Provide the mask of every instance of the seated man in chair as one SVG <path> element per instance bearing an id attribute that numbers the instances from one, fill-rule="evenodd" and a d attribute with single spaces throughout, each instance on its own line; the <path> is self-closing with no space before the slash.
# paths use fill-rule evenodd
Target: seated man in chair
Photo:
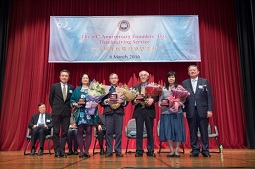
<path id="1" fill-rule="evenodd" d="M 106 131 L 105 120 L 105 116 L 104 114 L 100 114 L 99 117 L 99 121 L 97 125 L 96 123 L 97 138 L 99 142 L 100 150 L 100 155 L 104 155 L 105 153 L 103 146 L 103 140 L 105 136 Z"/>
<path id="2" fill-rule="evenodd" d="M 70 119 L 70 123 L 69 127 L 67 140 L 68 146 L 69 151 L 68 151 L 67 155 L 77 155 L 79 154 L 77 150 L 78 150 L 77 134 L 77 127 L 75 121 L 75 119 L 73 114 L 72 112 Z M 73 146 L 73 150 L 72 148 Z"/>
<path id="3" fill-rule="evenodd" d="M 46 135 L 48 135 L 50 134 L 50 130 L 52 127 L 52 121 L 51 116 L 50 114 L 45 112 L 46 111 L 46 107 L 44 103 L 39 103 L 38 106 L 38 111 L 39 113 L 33 115 L 31 120 L 28 126 L 31 130 L 32 129 L 31 135 L 31 139 L 32 147 L 30 155 L 32 156 L 35 155 L 35 144 L 37 139 L 39 138 L 40 144 L 40 149 L 38 152 L 38 156 L 44 155 L 43 154 L 43 149 Z"/>

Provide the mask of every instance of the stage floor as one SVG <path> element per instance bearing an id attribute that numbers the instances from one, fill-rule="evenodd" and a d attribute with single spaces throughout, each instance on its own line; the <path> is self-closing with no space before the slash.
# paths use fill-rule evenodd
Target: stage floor
<path id="1" fill-rule="evenodd" d="M 206 158 L 201 155 L 199 157 L 191 158 L 189 157 L 190 153 L 190 149 L 185 149 L 185 154 L 180 154 L 182 158 L 172 158 L 166 157 L 167 153 L 156 153 L 156 158 L 151 157 L 147 157 L 145 153 L 143 157 L 134 157 L 134 153 L 130 153 L 126 154 L 122 158 L 113 156 L 114 157 L 105 157 L 99 154 L 92 155 L 92 152 L 90 153 L 91 157 L 89 158 L 79 158 L 78 156 L 72 155 L 65 158 L 55 158 L 54 155 L 45 154 L 42 156 L 32 156 L 28 155 L 24 156 L 22 151 L 0 151 L 0 168 L 3 169 L 43 169 L 75 169 L 84 168 L 82 169 L 106 168 L 113 169 L 118 168 L 122 168 L 126 169 L 131 168 L 255 168 L 255 149 L 224 149 L 223 154 L 215 153 L 211 153 L 212 158 Z M 165 149 L 162 151 L 166 151 Z"/>

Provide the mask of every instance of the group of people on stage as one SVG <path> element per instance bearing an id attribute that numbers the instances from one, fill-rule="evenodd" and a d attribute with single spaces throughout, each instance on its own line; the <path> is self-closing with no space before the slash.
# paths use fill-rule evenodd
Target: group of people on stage
<path id="1" fill-rule="evenodd" d="M 45 104 L 38 104 L 39 114 L 33 116 L 29 125 L 29 128 L 33 129 L 32 146 L 31 155 L 35 155 L 35 142 L 37 137 L 41 138 L 47 134 L 53 125 L 53 140 L 55 155 L 58 158 L 73 154 L 79 155 L 80 158 L 84 157 L 89 159 L 89 148 L 91 143 L 93 125 L 97 130 L 100 147 L 100 154 L 110 157 L 113 156 L 113 149 L 117 157 L 123 157 L 122 150 L 122 135 L 124 108 L 128 105 L 128 101 L 122 98 L 117 98 L 115 102 L 118 106 L 114 107 L 109 97 L 112 93 L 115 93 L 118 85 L 118 75 L 115 73 L 110 74 L 109 79 L 111 86 L 107 95 L 103 97 L 99 103 L 95 103 L 91 105 L 94 109 L 93 114 L 89 111 L 85 104 L 79 104 L 80 100 L 84 99 L 88 102 L 88 92 L 91 79 L 88 74 L 83 74 L 80 80 L 80 84 L 77 88 L 67 83 L 70 77 L 70 72 L 63 69 L 60 73 L 60 82 L 52 85 L 50 91 L 49 102 L 52 108 L 52 116 L 45 112 Z M 182 87 L 186 89 L 190 94 L 184 101 L 175 103 L 178 110 L 174 111 L 160 102 L 164 99 L 168 99 L 171 94 L 171 89 L 177 88 L 178 84 L 176 72 L 171 71 L 167 73 L 165 85 L 160 96 L 152 97 L 148 97 L 145 105 L 143 100 L 135 98 L 131 102 L 134 107 L 133 117 L 136 122 L 136 150 L 135 157 L 143 156 L 144 152 L 143 145 L 143 131 L 145 126 L 147 133 L 147 156 L 156 157 L 154 150 L 154 139 L 153 134 L 154 120 L 156 116 L 155 105 L 157 102 L 161 110 L 160 125 L 160 141 L 167 141 L 170 148 L 170 152 L 166 157 L 180 157 L 179 150 L 180 143 L 186 141 L 186 136 L 184 126 L 183 116 L 187 118 L 190 134 L 190 142 L 192 149 L 190 157 L 198 157 L 200 153 L 205 157 L 210 157 L 208 138 L 208 127 L 209 119 L 212 115 L 213 102 L 211 89 L 208 80 L 199 77 L 199 71 L 197 65 L 190 65 L 188 68 L 188 73 L 190 77 L 182 82 Z M 144 92 L 144 89 L 148 82 L 150 74 L 144 70 L 139 73 L 141 83 L 133 87 L 140 94 Z M 197 134 L 199 128 L 201 135 L 202 146 L 201 149 Z M 104 108 L 103 113 L 99 115 L 98 110 L 98 104 Z M 38 155 L 43 153 L 43 145 L 40 141 L 40 148 Z M 105 135 L 106 141 L 106 151 L 103 147 L 103 139 Z M 68 139 L 68 154 L 65 153 L 65 146 Z M 40 123 L 41 115 L 44 121 L 43 125 Z M 115 144 L 113 148 L 113 135 L 115 135 Z M 74 139 L 74 146 L 72 149 L 72 139 Z M 74 110 L 72 114 L 71 111 L 72 106 Z M 85 136 L 85 145 L 83 140 Z"/>

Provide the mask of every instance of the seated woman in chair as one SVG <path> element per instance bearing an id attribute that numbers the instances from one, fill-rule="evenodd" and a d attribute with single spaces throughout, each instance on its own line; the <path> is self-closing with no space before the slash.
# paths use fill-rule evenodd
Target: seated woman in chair
<path id="1" fill-rule="evenodd" d="M 32 147 L 30 155 L 32 156 L 35 155 L 35 144 L 37 139 L 39 138 L 40 144 L 40 149 L 38 152 L 38 156 L 44 155 L 43 154 L 43 149 L 46 135 L 48 135 L 50 134 L 50 130 L 52 127 L 52 122 L 51 115 L 48 113 L 46 113 L 46 107 L 44 103 L 39 103 L 38 106 L 38 113 L 33 115 L 28 126 L 28 128 L 32 129 L 31 136 Z"/>

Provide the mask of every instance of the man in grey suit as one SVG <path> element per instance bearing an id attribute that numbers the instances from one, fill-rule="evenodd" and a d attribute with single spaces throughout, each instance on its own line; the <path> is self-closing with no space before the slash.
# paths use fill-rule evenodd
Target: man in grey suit
<path id="1" fill-rule="evenodd" d="M 185 107 L 183 111 L 184 115 L 187 119 L 189 127 L 190 133 L 190 143 L 192 148 L 192 152 L 190 156 L 191 157 L 198 157 L 200 152 L 200 147 L 197 134 L 199 128 L 201 135 L 202 147 L 201 154 L 205 157 L 211 157 L 209 151 L 208 128 L 209 118 L 212 117 L 213 103 L 213 99 L 211 89 L 208 80 L 203 78 L 198 77 L 199 73 L 198 67 L 195 65 L 190 65 L 188 68 L 188 73 L 190 77 L 190 78 L 183 81 L 182 86 L 190 92 L 190 96 L 187 97 L 185 103 Z"/>
<path id="2" fill-rule="evenodd" d="M 69 71 L 64 69 L 60 71 L 60 82 L 58 83 L 53 84 L 50 89 L 49 102 L 51 106 L 52 110 L 53 133 L 53 140 L 55 155 L 58 158 L 63 157 L 63 158 L 67 157 L 65 153 L 65 146 L 67 138 L 68 130 L 70 122 L 71 110 L 70 102 L 70 98 L 75 87 L 67 83 L 70 77 L 70 73 Z M 61 128 L 61 136 L 59 135 L 60 133 L 60 126 Z"/>

